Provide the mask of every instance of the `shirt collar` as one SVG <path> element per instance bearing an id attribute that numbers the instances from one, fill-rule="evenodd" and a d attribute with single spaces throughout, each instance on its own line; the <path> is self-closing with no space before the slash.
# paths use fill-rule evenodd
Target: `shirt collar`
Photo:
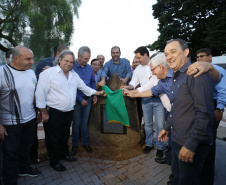
<path id="1" fill-rule="evenodd" d="M 174 71 L 170 68 L 169 69 L 169 70 L 166 76 L 167 77 L 172 78 L 173 76 Z"/>
<path id="2" fill-rule="evenodd" d="M 56 70 L 58 73 L 62 71 L 63 73 L 63 71 L 59 65 L 57 65 L 56 68 Z M 69 74 L 74 71 L 73 70 L 73 69 L 69 71 Z"/>
<path id="3" fill-rule="evenodd" d="M 190 60 L 189 62 L 187 62 L 178 70 L 174 73 L 173 72 L 173 77 L 174 79 L 178 77 L 180 73 L 185 73 L 187 70 L 188 66 L 192 65 L 191 64 Z"/>
<path id="4" fill-rule="evenodd" d="M 62 70 L 58 64 L 56 67 L 56 70 L 58 73 L 62 71 Z"/>
<path id="5" fill-rule="evenodd" d="M 79 67 L 82 68 L 82 67 L 82 65 L 81 67 L 77 60 L 76 59 L 75 65 L 77 66 L 75 67 Z M 87 65 L 87 64 L 84 66 L 83 67 L 84 67 L 88 66 Z"/>
<path id="6" fill-rule="evenodd" d="M 187 62 L 178 70 L 181 72 L 185 72 L 187 69 L 191 64 L 190 60 L 189 62 Z"/>
<path id="7" fill-rule="evenodd" d="M 119 63 L 117 64 L 115 64 L 115 62 L 113 60 L 112 58 L 111 60 L 113 64 L 117 65 L 121 63 L 122 63 L 122 59 L 120 57 L 119 59 Z"/>

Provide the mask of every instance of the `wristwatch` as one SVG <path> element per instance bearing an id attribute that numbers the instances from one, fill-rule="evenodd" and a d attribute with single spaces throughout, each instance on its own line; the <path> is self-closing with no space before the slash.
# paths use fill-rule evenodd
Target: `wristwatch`
<path id="1" fill-rule="evenodd" d="M 218 108 L 216 109 L 223 113 L 224 112 L 224 108 Z"/>

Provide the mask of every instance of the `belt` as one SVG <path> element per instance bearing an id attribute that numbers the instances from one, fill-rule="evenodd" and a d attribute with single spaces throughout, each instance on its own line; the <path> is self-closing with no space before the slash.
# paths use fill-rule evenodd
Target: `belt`
<path id="1" fill-rule="evenodd" d="M 87 96 L 83 97 L 84 100 L 86 100 L 90 98 L 90 96 Z"/>

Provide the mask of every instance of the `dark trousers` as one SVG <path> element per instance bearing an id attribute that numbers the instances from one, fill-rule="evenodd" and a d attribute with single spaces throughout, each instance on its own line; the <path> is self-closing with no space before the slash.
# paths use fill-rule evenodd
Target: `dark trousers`
<path id="1" fill-rule="evenodd" d="M 34 142 L 31 148 L 30 155 L 30 159 L 33 160 L 37 159 L 38 157 L 38 142 L 37 127 L 37 123 L 35 126 L 35 132 L 36 134 L 34 136 Z"/>
<path id="2" fill-rule="evenodd" d="M 7 132 L 8 136 L 5 136 L 2 146 L 3 146 L 3 166 L 2 173 L 3 181 L 4 185 L 12 185 L 17 184 L 17 181 L 19 170 L 25 170 L 30 166 L 30 162 L 29 158 L 30 154 L 30 150 L 34 140 L 36 119 L 34 119 L 26 123 L 17 125 L 6 125 L 4 126 Z"/>
<path id="3" fill-rule="evenodd" d="M 170 129 L 168 136 L 168 146 L 166 150 L 164 151 L 165 157 L 164 158 L 167 163 L 167 164 L 171 165 L 172 157 L 171 141 L 171 131 Z M 167 119 L 170 114 L 170 112 L 166 111 L 165 118 L 166 121 Z"/>
<path id="4" fill-rule="evenodd" d="M 215 163 L 216 147 L 216 139 L 217 129 L 219 125 L 220 121 L 215 121 L 214 137 L 213 144 L 211 150 L 204 163 L 203 170 L 202 168 L 201 183 L 199 184 L 204 185 L 213 185 L 214 183 L 214 175 Z M 217 106 L 217 102 L 215 99 L 214 101 L 215 111 Z"/>
<path id="5" fill-rule="evenodd" d="M 193 163 L 187 163 L 183 162 L 178 158 L 180 150 L 182 147 L 182 145 L 180 145 L 173 141 L 171 141 L 172 153 L 172 162 L 171 164 L 172 170 L 174 177 L 171 183 L 173 184 L 171 185 L 200 185 L 201 172 L 203 167 L 204 161 L 208 155 L 211 149 L 211 146 L 209 145 L 200 144 L 197 149 L 195 153 L 195 155 L 193 159 Z"/>
<path id="6" fill-rule="evenodd" d="M 3 158 L 2 153 L 2 141 L 0 141 L 0 185 L 2 184 L 2 156 Z"/>
<path id="7" fill-rule="evenodd" d="M 72 117 L 73 111 L 66 112 L 62 112 L 58 110 L 53 108 L 49 108 L 49 118 L 48 122 L 44 123 L 45 137 L 45 141 L 47 148 L 48 156 L 49 154 L 50 164 L 54 165 L 58 163 L 60 159 L 64 159 L 67 155 L 69 155 L 68 141 L 70 133 L 70 126 L 72 121 Z"/>

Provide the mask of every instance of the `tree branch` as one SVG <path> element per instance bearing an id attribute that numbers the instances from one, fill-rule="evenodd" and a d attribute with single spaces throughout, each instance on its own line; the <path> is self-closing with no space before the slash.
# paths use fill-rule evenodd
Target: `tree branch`
<path id="1" fill-rule="evenodd" d="M 17 44 L 15 41 L 15 40 L 12 39 L 12 37 L 4 35 L 0 32 L 0 38 L 3 38 L 7 40 L 14 46 L 18 45 Z"/>
<path id="2" fill-rule="evenodd" d="M 7 52 L 9 49 L 5 47 L 0 43 L 0 50 L 1 50 L 5 52 Z"/>

